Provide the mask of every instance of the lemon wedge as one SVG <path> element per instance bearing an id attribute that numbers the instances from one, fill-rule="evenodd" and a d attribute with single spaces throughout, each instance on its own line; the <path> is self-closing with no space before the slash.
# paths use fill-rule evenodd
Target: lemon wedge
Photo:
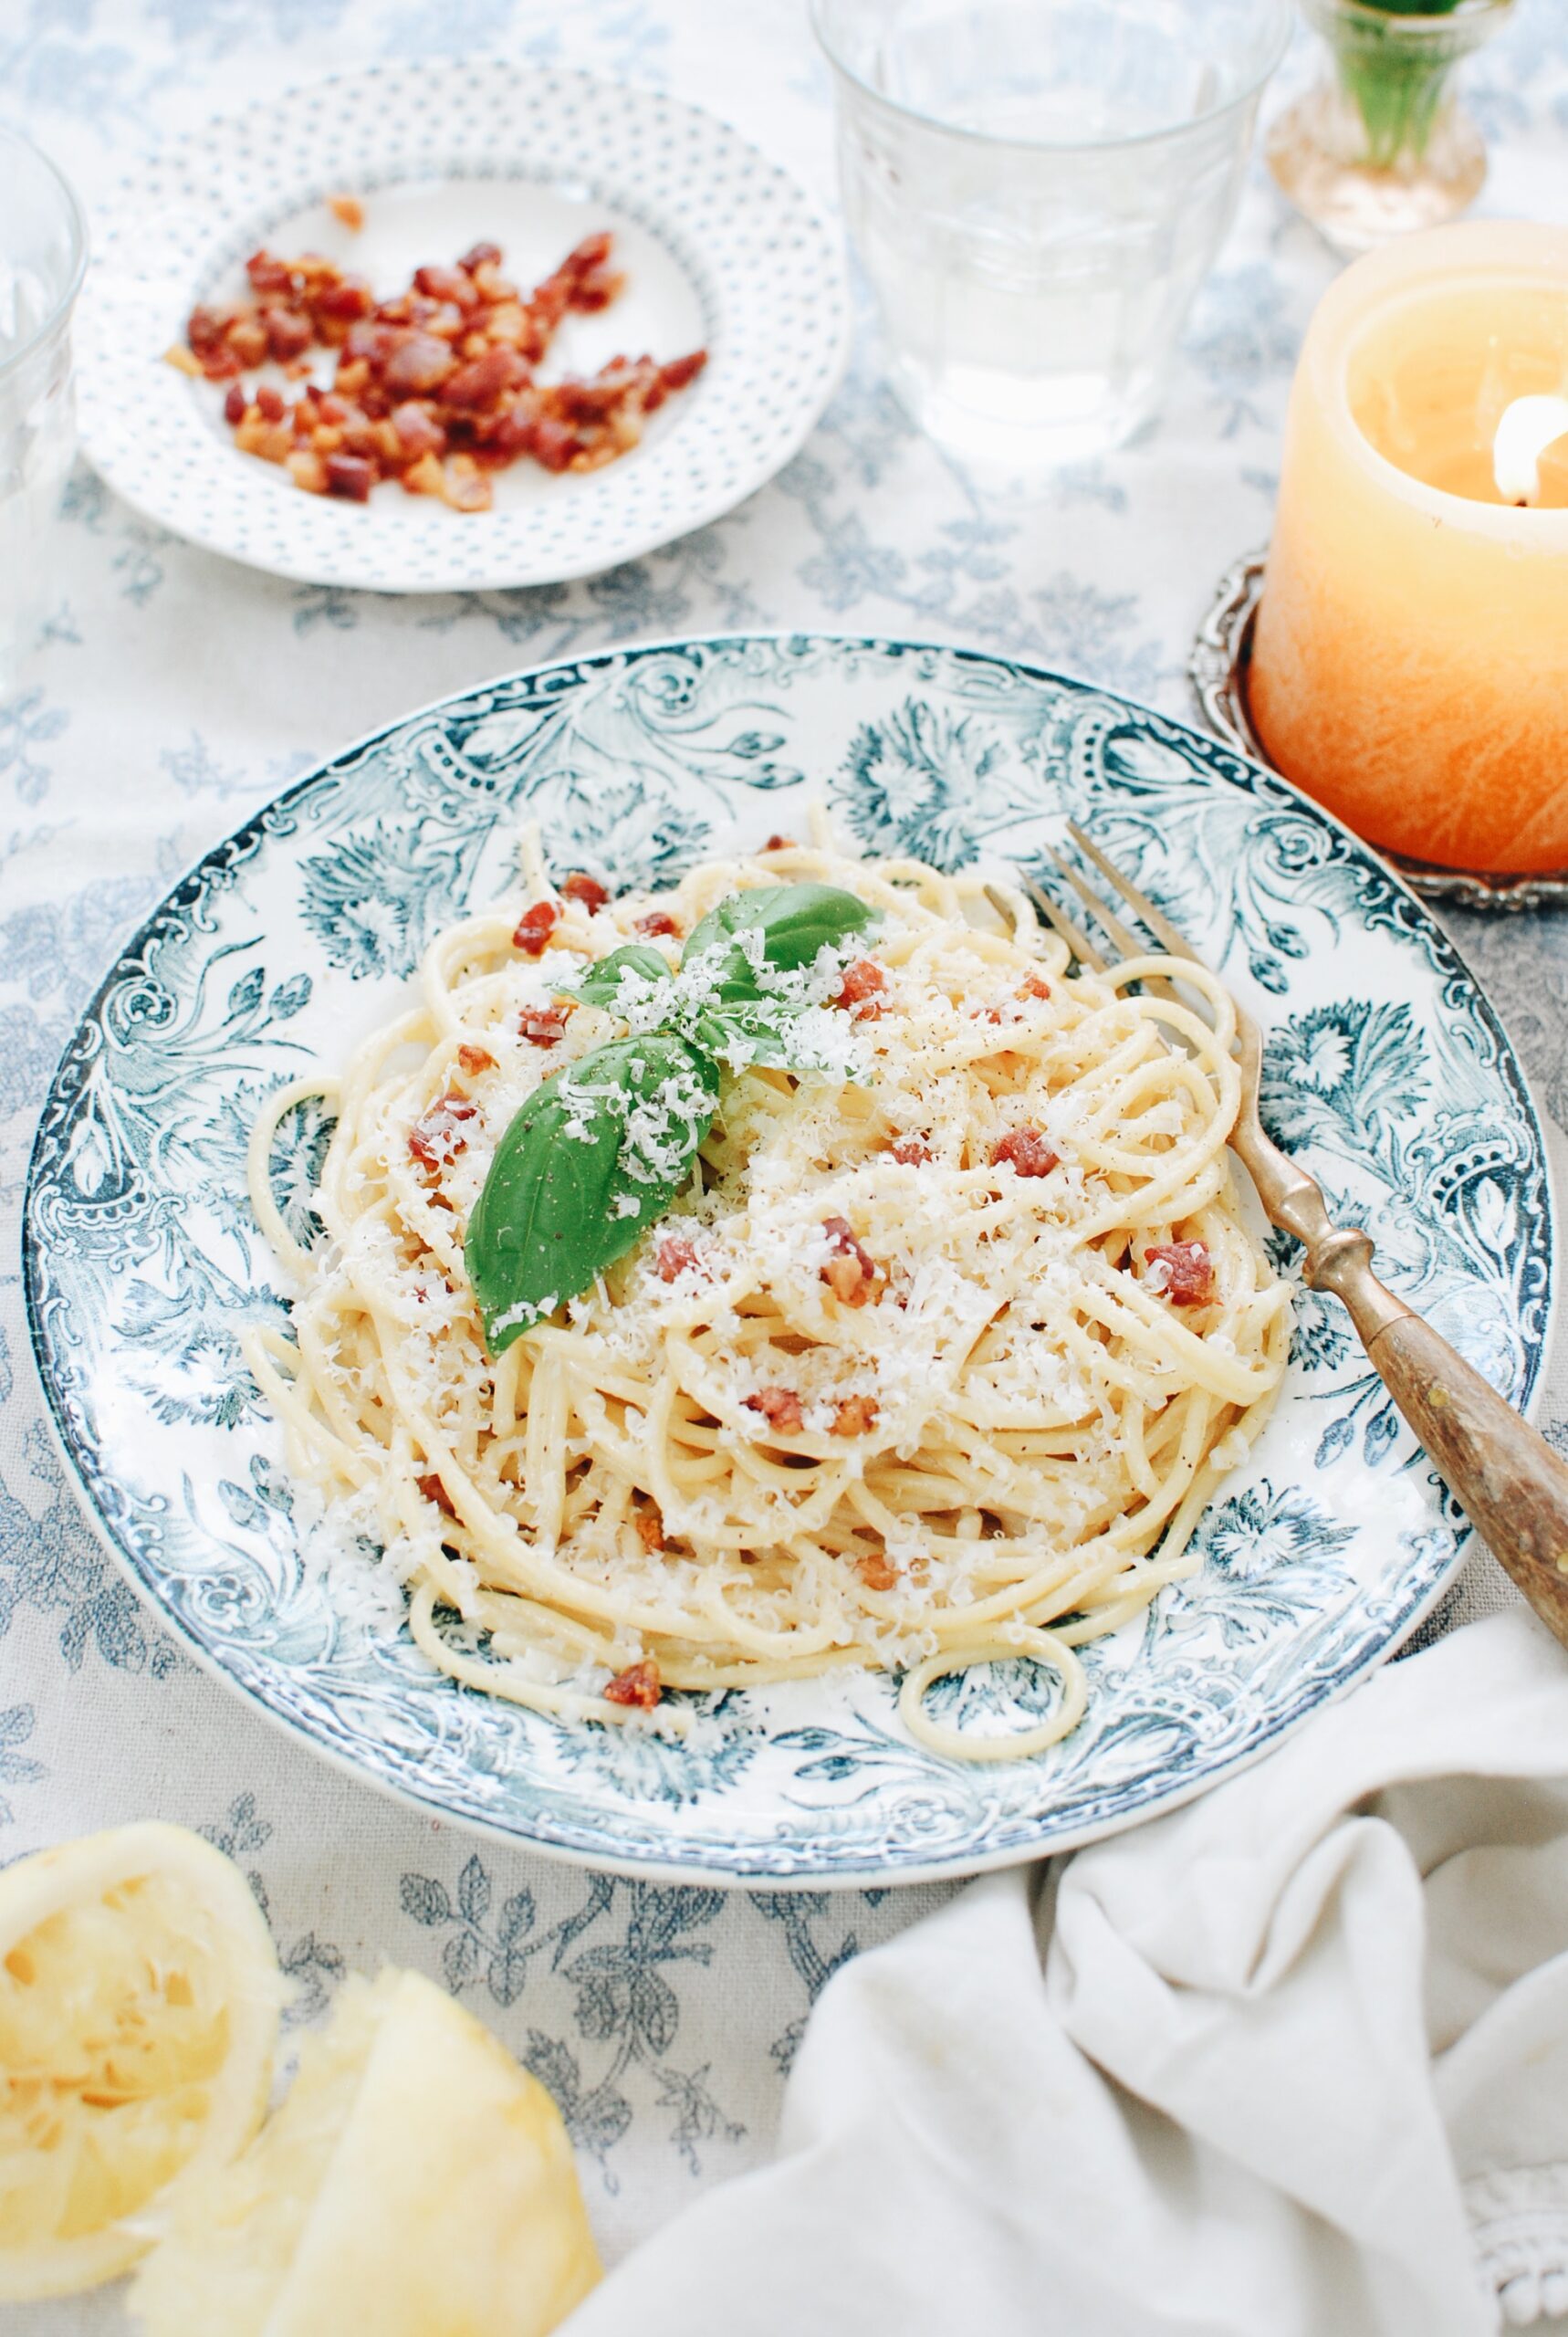
<path id="1" fill-rule="evenodd" d="M 142 1822 L 76 1840 L 0 1870 L 0 2300 L 37 2299 L 89 2288 L 126 2269 L 152 2243 L 140 2219 L 242 2150 L 260 2123 L 269 2087 L 283 1985 L 267 1925 L 241 1873 L 204 1839 L 172 1825 Z"/>
<path id="2" fill-rule="evenodd" d="M 302 2039 L 298 2074 L 284 2102 L 241 2159 L 172 2202 L 162 2243 L 139 2271 L 130 2297 L 132 2314 L 148 2337 L 346 2337 L 348 2332 L 375 2332 L 375 2337 L 546 2337 L 601 2277 L 565 2127 L 550 2097 L 474 2018 L 418 1974 L 387 1970 L 373 1982 L 348 1980 L 325 2029 Z"/>

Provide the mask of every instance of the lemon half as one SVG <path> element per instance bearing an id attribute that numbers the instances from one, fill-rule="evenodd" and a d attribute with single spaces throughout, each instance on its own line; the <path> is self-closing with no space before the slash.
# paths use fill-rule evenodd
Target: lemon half
<path id="1" fill-rule="evenodd" d="M 599 2279 L 600 2267 L 562 2120 L 549 2094 L 476 2021 L 421 1975 L 389 1969 L 373 1982 L 350 1978 L 324 2030 L 303 2038 L 298 2074 L 283 2103 L 240 2160 L 172 2202 L 162 2244 L 139 2270 L 130 2299 L 133 2318 L 151 2337 L 546 2337 Z"/>
<path id="2" fill-rule="evenodd" d="M 267 1928 L 244 1878 L 229 1860 L 196 1834 L 152 1821 L 113 1829 L 26 1858 L 0 1872 L 0 2300 L 37 2299 L 89 2288 L 126 2269 L 152 2243 L 140 2220 L 240 2152 L 259 2125 L 268 2091 L 284 1987 Z"/>

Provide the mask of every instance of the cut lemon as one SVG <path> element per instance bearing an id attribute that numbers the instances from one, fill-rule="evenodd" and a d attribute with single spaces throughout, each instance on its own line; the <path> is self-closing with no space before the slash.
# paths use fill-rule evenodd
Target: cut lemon
<path id="1" fill-rule="evenodd" d="M 96 1835 L 22 1860 L 0 1872 L 0 2299 L 24 2300 L 73 2292 L 120 2273 L 152 2244 L 140 2219 L 242 2150 L 260 2123 L 269 2087 L 283 1985 L 266 1923 L 241 1873 L 203 1839 L 172 1825 L 143 1822 Z"/>
<path id="2" fill-rule="evenodd" d="M 350 1979 L 324 2031 L 303 2038 L 298 2074 L 283 2104 L 242 2158 L 172 2203 L 162 2243 L 139 2271 L 131 2297 L 131 2311 L 149 2337 L 341 2337 L 357 2331 L 385 2337 L 546 2337 L 599 2279 L 600 2268 L 562 2120 L 549 2096 L 477 2022 L 420 1975 L 387 1970 L 375 1982 Z"/>

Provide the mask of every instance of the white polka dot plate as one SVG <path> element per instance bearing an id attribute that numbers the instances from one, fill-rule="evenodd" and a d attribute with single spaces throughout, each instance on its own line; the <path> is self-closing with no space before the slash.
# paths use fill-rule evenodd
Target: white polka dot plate
<path id="1" fill-rule="evenodd" d="M 844 359 L 848 308 L 839 236 L 791 179 L 719 121 L 673 98 L 566 71 L 489 59 L 379 68 L 292 91 L 168 143 L 117 197 L 101 227 L 79 319 L 78 393 L 83 448 L 110 485 L 142 513 L 190 540 L 254 566 L 314 583 L 412 592 L 537 585 L 603 571 L 709 522 L 762 486 L 802 443 L 836 384 Z M 526 460 L 496 476 L 495 509 L 467 514 L 385 483 L 362 505 L 301 492 L 281 466 L 236 451 L 223 418 L 223 388 L 166 363 L 193 305 L 235 299 L 246 289 L 243 262 L 262 243 L 287 256 L 311 248 L 367 277 L 380 298 L 405 287 L 414 266 L 453 260 L 477 240 L 501 245 L 508 275 L 536 283 L 585 235 L 610 228 L 626 288 L 603 312 L 566 318 L 541 373 L 591 372 L 618 351 L 667 360 L 706 345 L 706 371 L 653 416 L 641 445 L 596 472 L 552 474 Z M 342 193 L 360 198 L 365 225 L 354 233 L 327 205 Z"/>

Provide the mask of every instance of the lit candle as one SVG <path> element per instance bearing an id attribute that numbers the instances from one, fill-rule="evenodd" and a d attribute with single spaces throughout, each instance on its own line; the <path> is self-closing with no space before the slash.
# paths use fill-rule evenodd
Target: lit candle
<path id="1" fill-rule="evenodd" d="M 1534 395 L 1517 398 L 1503 412 L 1493 438 L 1493 478 L 1500 499 L 1514 505 L 1532 505 L 1541 502 L 1540 460 L 1542 454 L 1568 431 L 1568 399 L 1553 395 Z"/>
<path id="2" fill-rule="evenodd" d="M 1554 430 L 1545 426 L 1568 390 L 1568 228 L 1477 221 L 1411 236 L 1360 259 L 1330 288 L 1311 321 L 1289 407 L 1277 518 L 1248 677 L 1250 710 L 1263 747 L 1277 767 L 1372 841 L 1426 862 L 1510 873 L 1568 868 L 1568 405 Z"/>

